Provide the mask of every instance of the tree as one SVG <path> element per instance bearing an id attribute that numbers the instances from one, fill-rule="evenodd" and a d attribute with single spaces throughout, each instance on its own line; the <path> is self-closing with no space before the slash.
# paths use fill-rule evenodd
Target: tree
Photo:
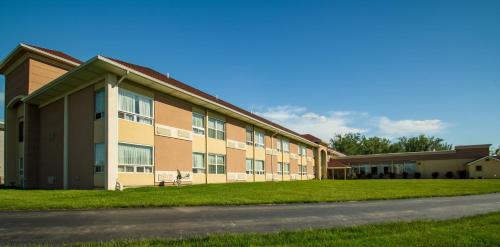
<path id="1" fill-rule="evenodd" d="M 410 152 L 429 151 L 450 150 L 452 149 L 452 145 L 445 142 L 443 139 L 430 136 L 420 135 L 416 137 L 402 137 L 398 138 L 397 144 L 401 150 L 400 152 Z"/>
<path id="2" fill-rule="evenodd" d="M 500 156 L 500 146 L 496 149 L 495 154 L 498 156 Z"/>
<path id="3" fill-rule="evenodd" d="M 385 153 L 412 152 L 440 150 L 451 150 L 453 146 L 443 141 L 443 139 L 431 136 L 422 135 L 415 137 L 399 137 L 395 143 L 386 138 L 376 137 L 366 137 L 358 133 L 349 133 L 342 135 L 337 135 L 330 140 L 330 146 L 340 152 L 351 155 Z"/>

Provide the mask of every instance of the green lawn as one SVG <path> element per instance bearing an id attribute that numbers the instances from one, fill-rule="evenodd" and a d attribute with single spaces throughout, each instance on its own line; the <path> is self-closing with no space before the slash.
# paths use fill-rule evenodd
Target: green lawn
<path id="1" fill-rule="evenodd" d="M 500 213 L 485 215 L 446 221 L 434 221 L 403 223 L 398 223 L 320 230 L 313 230 L 264 234 L 225 234 L 181 240 L 156 239 L 148 240 L 123 240 L 83 245 L 84 246 L 381 246 L 388 247 L 393 246 L 397 247 L 402 246 L 500 246 Z"/>
<path id="2" fill-rule="evenodd" d="M 409 180 L 398 179 L 392 180 L 375 180 L 321 181 L 307 181 L 222 184 L 199 185 L 180 187 L 157 187 L 130 189 L 121 192 L 115 191 L 93 190 L 24 190 L 0 189 L 0 210 L 62 209 L 104 208 L 137 207 L 189 206 L 200 205 L 227 205 L 320 202 L 385 199 L 464 195 L 500 192 L 500 180 Z"/>

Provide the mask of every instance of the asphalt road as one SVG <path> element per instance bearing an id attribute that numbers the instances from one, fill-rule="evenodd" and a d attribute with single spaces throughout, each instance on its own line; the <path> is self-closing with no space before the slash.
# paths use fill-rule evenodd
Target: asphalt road
<path id="1" fill-rule="evenodd" d="M 0 244 L 55 243 L 88 242 L 125 238 L 166 237 L 178 238 L 220 232 L 267 232 L 296 229 L 338 227 L 398 221 L 425 220 L 441 220 L 486 213 L 500 210 L 500 193 L 494 194 L 454 197 L 350 202 L 338 203 L 293 204 L 279 205 L 239 206 L 176 207 L 172 208 L 125 209 L 58 211 L 0 212 Z"/>

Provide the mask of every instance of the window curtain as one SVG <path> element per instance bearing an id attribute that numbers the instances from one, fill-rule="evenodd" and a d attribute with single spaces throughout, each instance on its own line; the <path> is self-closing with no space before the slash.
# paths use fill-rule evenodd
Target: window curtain
<path id="1" fill-rule="evenodd" d="M 118 150 L 119 156 L 119 164 L 142 165 L 152 165 L 152 148 L 150 147 L 141 146 L 126 144 L 119 144 Z"/>
<path id="2" fill-rule="evenodd" d="M 202 154 L 193 154 L 193 168 L 204 168 L 204 155 Z"/>
<path id="3" fill-rule="evenodd" d="M 247 159 L 246 162 L 246 170 L 248 171 L 252 171 L 253 169 L 253 160 L 249 159 Z"/>
<path id="4" fill-rule="evenodd" d="M 259 144 L 264 145 L 264 134 L 260 132 L 256 132 L 256 143 Z"/>
<path id="5" fill-rule="evenodd" d="M 137 96 L 138 100 L 138 112 L 136 112 L 140 115 L 151 117 L 152 117 L 152 100 L 149 98 L 141 96 Z"/>
<path id="6" fill-rule="evenodd" d="M 95 146 L 95 154 L 94 152 L 95 158 L 95 165 L 100 166 L 100 165 L 104 165 L 105 161 L 105 154 L 104 143 L 96 143 Z"/>
<path id="7" fill-rule="evenodd" d="M 95 96 L 95 113 L 103 113 L 104 111 L 104 99 L 105 93 L 104 95 L 104 90 L 101 90 L 97 92 Z"/>
<path id="8" fill-rule="evenodd" d="M 257 160 L 255 163 L 256 169 L 254 170 L 260 171 L 264 171 L 264 162 L 262 161 Z"/>
<path id="9" fill-rule="evenodd" d="M 200 128 L 204 128 L 203 120 L 203 116 L 197 115 L 198 114 L 193 114 L 193 126 Z"/>
<path id="10" fill-rule="evenodd" d="M 118 106 L 119 110 L 127 112 L 135 113 L 135 99 L 134 94 L 125 90 L 120 89 L 119 92 L 119 104 Z"/>

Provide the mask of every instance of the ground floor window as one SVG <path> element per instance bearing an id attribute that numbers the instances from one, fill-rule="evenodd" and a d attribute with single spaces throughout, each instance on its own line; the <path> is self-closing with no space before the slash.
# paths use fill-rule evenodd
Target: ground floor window
<path id="1" fill-rule="evenodd" d="M 118 160 L 119 164 L 118 169 L 119 172 L 153 173 L 153 154 L 151 146 L 138 145 L 132 144 L 119 143 L 118 148 L 118 153 L 119 155 Z"/>
<path id="2" fill-rule="evenodd" d="M 307 175 L 307 166 L 305 165 L 298 165 L 298 171 L 299 175 Z"/>
<path id="3" fill-rule="evenodd" d="M 289 163 L 285 163 L 284 165 L 284 169 L 283 171 L 285 175 L 289 175 L 290 173 L 290 165 Z"/>
<path id="4" fill-rule="evenodd" d="M 253 164 L 253 159 L 246 159 L 246 174 L 253 174 L 254 169 Z"/>
<path id="5" fill-rule="evenodd" d="M 208 157 L 208 173 L 213 174 L 225 174 L 225 156 L 223 155 L 213 154 L 209 154 Z"/>
<path id="6" fill-rule="evenodd" d="M 205 167 L 204 154 L 202 153 L 193 153 L 192 158 L 192 172 L 195 173 L 205 173 Z"/>
<path id="7" fill-rule="evenodd" d="M 255 163 L 255 174 L 257 174 L 261 175 L 265 174 L 265 168 L 264 161 L 262 160 L 256 160 Z"/>
<path id="8" fill-rule="evenodd" d="M 94 145 L 94 172 L 97 173 L 102 173 L 104 172 L 105 156 L 105 147 L 104 143 L 97 143 L 95 144 Z"/>

